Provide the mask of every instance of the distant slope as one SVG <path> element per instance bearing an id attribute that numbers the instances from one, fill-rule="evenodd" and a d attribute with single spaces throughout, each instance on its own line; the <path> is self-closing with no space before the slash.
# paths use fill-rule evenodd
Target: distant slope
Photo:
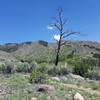
<path id="1" fill-rule="evenodd" d="M 49 58 L 50 60 L 50 56 L 48 55 L 52 55 L 50 53 L 53 49 L 54 48 L 47 43 L 49 42 L 44 41 L 40 40 L 42 41 L 34 42 L 33 42 L 30 44 L 23 43 L 23 45 L 22 45 L 15 51 L 11 53 L 12 55 L 18 59 L 23 60 L 29 60 L 27 61 L 31 60 L 29 61 L 34 60 L 35 60 L 39 62 L 48 61 Z"/>
<path id="2" fill-rule="evenodd" d="M 11 59 L 15 60 L 15 58 L 20 59 L 20 58 L 22 59 L 26 58 L 25 59 L 27 58 L 28 60 L 29 58 L 32 59 L 37 59 L 35 60 L 42 59 L 49 59 L 50 56 L 54 56 L 54 52 L 56 47 L 56 44 L 54 43 L 49 43 L 45 41 L 41 41 L 43 40 L 36 42 L 28 42 L 18 43 L 20 44 L 16 43 L 9 43 L 4 45 L 0 45 L 0 57 L 1 57 L 0 59 L 4 58 L 7 59 Z M 74 54 L 85 55 L 83 56 L 87 55 L 90 55 L 94 53 L 100 53 L 100 43 L 88 41 L 67 41 L 65 46 L 63 47 L 65 50 L 65 54 L 69 52 L 73 51 L 76 53 Z"/>
<path id="3" fill-rule="evenodd" d="M 100 43 L 88 41 L 67 41 L 66 46 L 68 48 L 72 48 L 70 49 L 75 50 L 76 54 L 85 55 L 89 55 L 93 53 L 100 53 Z"/>
<path id="4" fill-rule="evenodd" d="M 15 51 L 19 49 L 21 47 L 26 44 L 27 45 L 29 45 L 33 42 L 24 42 L 22 43 L 7 43 L 3 45 L 0 45 L 0 50 L 10 53 Z"/>
<path id="5" fill-rule="evenodd" d="M 0 61 L 3 61 L 1 62 L 6 61 L 10 61 L 14 62 L 18 60 L 15 58 L 15 57 L 8 53 L 0 50 Z"/>

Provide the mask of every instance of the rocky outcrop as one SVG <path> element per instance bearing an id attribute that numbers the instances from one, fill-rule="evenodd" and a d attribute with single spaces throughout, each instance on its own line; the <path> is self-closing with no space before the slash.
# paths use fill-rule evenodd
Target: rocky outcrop
<path id="1" fill-rule="evenodd" d="M 59 82 L 60 80 L 60 78 L 58 77 L 51 77 L 51 79 Z"/>
<path id="2" fill-rule="evenodd" d="M 84 78 L 79 75 L 76 75 L 71 73 L 67 76 L 73 79 L 84 80 Z"/>
<path id="3" fill-rule="evenodd" d="M 79 93 L 76 93 L 73 98 L 73 100 L 84 100 L 83 96 Z"/>
<path id="4" fill-rule="evenodd" d="M 31 100 L 37 100 L 37 98 L 36 97 L 32 97 Z"/>

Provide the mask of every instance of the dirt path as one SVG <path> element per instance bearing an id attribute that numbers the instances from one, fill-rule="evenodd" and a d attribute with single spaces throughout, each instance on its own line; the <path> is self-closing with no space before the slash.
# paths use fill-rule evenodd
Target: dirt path
<path id="1" fill-rule="evenodd" d="M 78 87 L 77 85 L 69 84 L 63 84 L 65 87 L 69 88 L 78 89 L 88 93 L 93 94 L 99 97 L 100 97 L 100 91 L 94 90 L 90 88 L 88 88 Z"/>

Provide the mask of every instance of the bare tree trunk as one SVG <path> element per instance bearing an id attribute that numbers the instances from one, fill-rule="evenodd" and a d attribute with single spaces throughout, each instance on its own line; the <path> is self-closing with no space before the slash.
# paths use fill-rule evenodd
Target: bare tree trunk
<path id="1" fill-rule="evenodd" d="M 55 65 L 57 66 L 59 61 L 60 49 L 61 41 L 61 37 L 58 43 L 57 53 L 56 56 Z"/>

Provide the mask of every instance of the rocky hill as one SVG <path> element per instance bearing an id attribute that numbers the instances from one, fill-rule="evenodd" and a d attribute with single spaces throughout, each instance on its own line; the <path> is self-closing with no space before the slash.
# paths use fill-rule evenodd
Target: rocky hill
<path id="1" fill-rule="evenodd" d="M 53 53 L 52 50 L 55 51 L 56 45 L 55 43 L 49 43 L 45 41 L 39 40 L 41 41 L 35 42 L 30 42 L 32 41 L 20 43 L 9 43 L 2 45 L 0 45 L 0 60 L 4 59 L 8 58 L 6 59 L 11 59 L 16 60 L 14 59 L 21 58 L 32 57 L 36 59 L 42 58 L 41 57 L 45 59 L 45 56 L 47 60 L 49 54 L 50 56 L 50 53 Z M 72 51 L 74 51 L 75 54 L 84 55 L 84 56 L 86 55 L 90 55 L 94 53 L 100 53 L 100 43 L 89 41 L 67 41 L 65 46 L 62 47 L 66 50 L 63 52 L 67 53 L 69 49 L 70 53 Z"/>

